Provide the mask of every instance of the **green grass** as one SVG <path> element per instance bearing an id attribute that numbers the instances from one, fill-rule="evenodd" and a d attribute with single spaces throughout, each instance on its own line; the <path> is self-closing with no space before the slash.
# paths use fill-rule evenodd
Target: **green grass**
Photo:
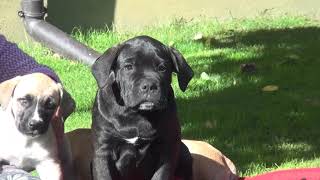
<path id="1" fill-rule="evenodd" d="M 319 23 L 303 17 L 284 16 L 280 17 L 265 17 L 261 16 L 254 19 L 236 19 L 222 22 L 212 19 L 202 19 L 190 21 L 178 19 L 167 25 L 160 25 L 146 28 L 138 32 L 114 32 L 110 31 L 82 33 L 76 31 L 74 36 L 91 47 L 101 52 L 105 51 L 109 47 L 136 35 L 146 34 L 154 37 L 166 44 L 173 43 L 173 46 L 182 52 L 195 72 L 195 76 L 191 82 L 187 91 L 183 93 L 179 90 L 175 77 L 173 84 L 176 95 L 183 136 L 185 138 L 203 140 L 208 142 L 222 151 L 235 163 L 241 175 L 253 175 L 277 169 L 320 166 L 320 132 L 319 128 L 320 108 L 320 27 Z M 43 64 L 47 64 L 59 74 L 66 88 L 73 96 L 77 103 L 77 111 L 67 120 L 66 127 L 68 131 L 82 127 L 90 127 L 91 119 L 91 109 L 94 96 L 97 87 L 88 67 L 77 63 L 55 58 L 50 51 L 37 45 L 33 47 L 21 45 L 21 47 Z M 256 63 L 257 72 L 252 74 L 241 73 L 240 64 L 249 63 Z M 279 90 L 275 92 L 262 92 L 260 88 L 271 84 L 279 86 Z M 202 42 L 191 40 L 199 31 L 206 37 Z M 209 76 L 208 80 L 200 79 L 201 72 L 206 72 Z"/>

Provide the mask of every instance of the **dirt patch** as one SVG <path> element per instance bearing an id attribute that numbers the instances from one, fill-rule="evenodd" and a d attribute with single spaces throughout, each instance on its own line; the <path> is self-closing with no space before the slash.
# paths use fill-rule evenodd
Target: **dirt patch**
<path id="1" fill-rule="evenodd" d="M 9 40 L 17 42 L 24 40 L 26 40 L 23 27 L 21 20 L 17 14 L 20 9 L 20 0 L 1 0 L 0 3 L 0 33 L 5 35 Z"/>

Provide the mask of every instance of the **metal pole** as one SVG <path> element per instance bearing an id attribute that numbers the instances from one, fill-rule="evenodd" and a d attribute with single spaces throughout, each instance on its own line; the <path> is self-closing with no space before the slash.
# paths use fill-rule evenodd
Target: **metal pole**
<path id="1" fill-rule="evenodd" d="M 26 30 L 31 37 L 45 46 L 53 50 L 53 51 L 66 58 L 73 59 L 81 62 L 87 65 L 91 66 L 94 62 L 101 54 L 96 51 L 77 41 L 56 27 L 49 23 L 44 20 L 44 15 L 46 14 L 46 10 L 43 3 L 43 0 L 22 0 L 21 5 L 22 9 L 19 13 L 19 16 L 23 18 L 24 25 Z"/>

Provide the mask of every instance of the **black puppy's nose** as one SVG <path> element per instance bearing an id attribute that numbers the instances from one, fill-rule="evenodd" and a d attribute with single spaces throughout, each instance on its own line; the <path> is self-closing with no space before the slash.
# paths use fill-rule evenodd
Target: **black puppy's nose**
<path id="1" fill-rule="evenodd" d="M 43 126 L 43 122 L 42 121 L 38 121 L 32 120 L 28 123 L 28 127 L 29 125 L 30 129 L 35 130 L 41 128 Z"/>
<path id="2" fill-rule="evenodd" d="M 140 86 L 140 91 L 145 93 L 150 92 L 154 92 L 158 91 L 158 86 L 156 82 L 152 81 L 143 81 Z"/>

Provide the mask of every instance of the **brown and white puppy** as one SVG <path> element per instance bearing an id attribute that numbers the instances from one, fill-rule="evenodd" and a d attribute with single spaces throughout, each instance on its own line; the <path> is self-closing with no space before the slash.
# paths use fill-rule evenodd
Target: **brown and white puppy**
<path id="1" fill-rule="evenodd" d="M 192 155 L 193 161 L 193 180 L 236 180 L 239 178 L 236 174 L 236 168 L 232 161 L 225 156 L 225 155 L 215 148 L 209 144 L 205 142 L 201 141 L 187 140 L 182 140 L 189 150 Z M 73 156 L 73 160 L 75 165 L 76 175 L 79 180 L 91 180 L 90 163 L 92 159 L 92 155 L 93 151 L 91 139 L 91 129 L 77 129 L 66 134 L 70 142 Z"/>
<path id="2" fill-rule="evenodd" d="M 74 180 L 71 153 L 70 147 L 67 140 L 64 135 L 63 130 L 63 120 L 73 112 L 74 108 L 74 102 L 70 95 L 62 88 L 61 84 L 57 83 L 49 77 L 41 73 L 35 73 L 22 76 L 20 76 L 6 81 L 0 84 L 0 140 L 1 144 L 0 153 L 0 165 L 12 165 L 27 171 L 36 169 L 41 179 L 46 180 Z"/>

